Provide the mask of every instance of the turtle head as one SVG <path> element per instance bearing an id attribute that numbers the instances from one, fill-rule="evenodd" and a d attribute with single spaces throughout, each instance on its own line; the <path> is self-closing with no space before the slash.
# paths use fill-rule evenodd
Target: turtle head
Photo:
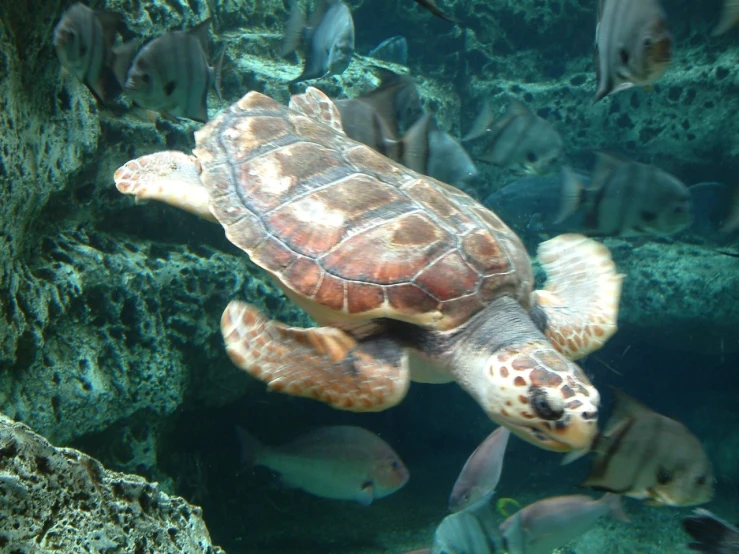
<path id="1" fill-rule="evenodd" d="M 562 356 L 548 342 L 534 341 L 526 344 L 506 347 L 497 351 L 482 364 L 484 375 L 475 385 L 474 395 L 492 419 L 524 440 L 547 450 L 565 452 L 589 449 L 597 431 L 597 420 L 600 395 L 579 367 Z"/>

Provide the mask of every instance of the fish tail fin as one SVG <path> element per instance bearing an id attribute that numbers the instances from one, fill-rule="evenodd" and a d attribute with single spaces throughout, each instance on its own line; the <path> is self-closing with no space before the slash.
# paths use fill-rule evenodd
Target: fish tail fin
<path id="1" fill-rule="evenodd" d="M 266 447 L 257 439 L 246 430 L 238 425 L 235 429 L 239 440 L 241 453 L 241 463 L 243 467 L 248 468 L 258 465 L 266 449 Z"/>
<path id="2" fill-rule="evenodd" d="M 559 224 L 572 214 L 579 208 L 583 201 L 584 195 L 584 188 L 581 182 L 570 167 L 566 166 L 562 166 L 561 173 L 561 189 L 560 208 L 558 214 L 554 220 L 555 224 Z"/>
<path id="3" fill-rule="evenodd" d="M 620 521 L 626 522 L 630 522 L 630 519 L 623 509 L 621 501 L 622 495 L 611 493 L 606 493 L 602 498 L 602 502 L 608 507 L 610 516 Z"/>
<path id="4" fill-rule="evenodd" d="M 432 121 L 430 113 L 424 113 L 424 115 L 413 124 L 401 140 L 402 151 L 400 161 L 409 168 L 420 173 L 425 173 L 428 159 L 428 135 Z"/>
<path id="5" fill-rule="evenodd" d="M 696 509 L 693 515 L 686 517 L 683 521 L 683 527 L 688 534 L 698 542 L 689 544 L 690 549 L 700 552 L 708 553 L 719 552 L 723 542 L 731 536 L 732 530 L 730 526 L 707 510 L 701 509 Z"/>

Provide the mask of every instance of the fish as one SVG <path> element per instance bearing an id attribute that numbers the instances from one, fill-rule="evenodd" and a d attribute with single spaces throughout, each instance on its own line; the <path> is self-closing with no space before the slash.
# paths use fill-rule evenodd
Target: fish
<path id="1" fill-rule="evenodd" d="M 333 99 L 341 115 L 343 129 L 348 136 L 398 161 L 397 156 L 393 157 L 390 151 L 395 148 L 394 142 L 424 114 L 420 95 L 412 77 L 395 73 L 379 68 L 374 68 L 382 83 L 375 89 L 353 99 Z"/>
<path id="2" fill-rule="evenodd" d="M 322 498 L 355 501 L 364 506 L 368 506 L 375 500 L 388 496 L 403 487 L 409 479 L 408 469 L 394 450 L 377 435 L 363 428 L 354 426 L 329 426 L 315 429 L 286 444 L 275 447 L 265 446 L 243 429 L 237 427 L 242 453 L 242 463 L 246 466 L 264 466 L 279 474 L 284 484 Z"/>
<path id="3" fill-rule="evenodd" d="M 486 137 L 482 155 L 474 158 L 500 167 L 520 170 L 525 174 L 543 174 L 562 157 L 564 148 L 562 138 L 551 124 L 531 111 L 526 105 L 515 99 L 511 99 L 506 112 L 502 118 L 496 120 L 488 102 L 484 103 L 481 111 L 467 134 L 462 139 L 462 143 Z"/>
<path id="4" fill-rule="evenodd" d="M 99 104 L 108 103 L 120 94 L 122 89 L 113 71 L 113 64 L 115 56 L 113 49 L 117 34 L 125 30 L 124 20 L 120 14 L 92 9 L 78 2 L 69 7 L 64 13 L 55 27 L 53 41 L 57 55 L 64 69 L 73 75 L 88 88 Z"/>
<path id="5" fill-rule="evenodd" d="M 604 429 L 595 439 L 590 452 L 594 455 L 591 469 L 586 479 L 580 486 L 598 490 L 612 492 L 639 499 L 652 506 L 692 506 L 708 502 L 714 495 L 714 475 L 712 465 L 699 440 L 680 422 L 657 413 L 621 391 L 614 389 L 615 408 Z"/>
<path id="6" fill-rule="evenodd" d="M 728 523 L 719 518 L 709 511 L 704 509 L 696 509 L 692 515 L 683 519 L 683 527 L 688 534 L 697 541 L 687 545 L 691 550 L 707 554 L 739 554 L 739 524 L 735 526 Z"/>
<path id="7" fill-rule="evenodd" d="M 598 501 L 586 495 L 572 495 L 547 498 L 533 503 L 523 508 L 505 520 L 499 527 L 505 545 L 509 554 L 550 554 L 555 549 L 578 537 L 593 527 L 600 517 L 608 515 L 622 521 L 630 521 L 621 506 L 621 496 L 607 493 Z"/>
<path id="8" fill-rule="evenodd" d="M 501 554 L 505 552 L 503 538 L 499 530 L 498 517 L 489 497 L 468 506 L 464 509 L 446 516 L 438 526 L 434 534 L 430 554 Z"/>
<path id="9" fill-rule="evenodd" d="M 282 44 L 281 53 L 284 57 L 298 47 L 301 32 L 307 43 L 306 54 L 303 71 L 298 77 L 290 81 L 289 84 L 325 77 L 331 75 L 340 75 L 349 65 L 354 54 L 355 44 L 355 28 L 351 11 L 342 0 L 317 0 L 308 25 L 304 23 L 305 19 L 297 0 L 293 0 L 285 36 Z"/>
<path id="10" fill-rule="evenodd" d="M 655 166 L 627 160 L 602 152 L 598 152 L 596 164 L 589 186 L 584 187 L 580 178 L 567 166 L 562 169 L 560 210 L 554 223 L 560 223 L 582 206 L 584 210 L 582 231 L 586 234 L 600 236 L 638 236 L 651 235 L 668 236 L 683 230 L 691 224 L 693 219 L 692 198 L 688 187 L 679 179 Z"/>
<path id="11" fill-rule="evenodd" d="M 510 431 L 506 428 L 501 426 L 491 433 L 475 450 L 467 460 L 456 481 L 449 499 L 449 510 L 454 513 L 487 497 L 492 497 L 499 481 L 502 471 L 505 452 L 510 435 Z"/>
<path id="12" fill-rule="evenodd" d="M 368 55 L 376 59 L 407 66 L 408 62 L 408 44 L 406 38 L 398 34 L 383 41 L 374 48 L 369 51 Z"/>
<path id="13" fill-rule="evenodd" d="M 739 0 L 724 0 L 723 10 L 719 22 L 712 32 L 713 36 L 717 36 L 723 34 L 733 28 L 739 21 Z"/>
<path id="14" fill-rule="evenodd" d="M 479 172 L 469 155 L 461 144 L 449 134 L 437 128 L 436 124 L 431 114 L 426 113 L 413 125 L 403 137 L 400 145 L 398 161 L 410 169 L 451 185 L 458 187 L 463 187 L 478 176 Z"/>
<path id="15" fill-rule="evenodd" d="M 210 17 L 190 30 L 182 31 L 171 31 L 151 40 L 137 51 L 135 42 L 128 42 L 119 49 L 119 61 L 116 65 L 116 72 L 126 94 L 138 105 L 146 109 L 159 112 L 167 117 L 181 117 L 204 123 L 208 121 L 207 104 L 207 94 L 210 87 L 214 88 L 217 95 L 221 101 L 220 82 L 221 70 L 225 48 L 221 52 L 216 65 L 211 67 L 208 60 L 208 32 L 211 21 Z"/>
<path id="16" fill-rule="evenodd" d="M 666 14 L 658 0 L 599 0 L 597 24 L 593 56 L 596 70 L 597 88 L 594 100 L 594 104 L 607 96 L 635 86 L 647 86 L 659 79 L 664 73 L 671 60 L 673 39 L 668 27 Z"/>
<path id="17" fill-rule="evenodd" d="M 444 20 L 448 22 L 454 23 L 458 23 L 456 20 L 451 18 L 443 13 L 434 0 L 412 0 L 417 4 L 435 16 Z"/>

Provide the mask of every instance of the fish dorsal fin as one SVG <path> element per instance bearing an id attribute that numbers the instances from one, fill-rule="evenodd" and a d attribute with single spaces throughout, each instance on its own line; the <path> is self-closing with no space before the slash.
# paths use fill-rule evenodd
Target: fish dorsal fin
<path id="1" fill-rule="evenodd" d="M 345 135 L 341 121 L 340 113 L 337 107 L 325 93 L 314 87 L 308 87 L 304 93 L 292 96 L 289 103 L 289 109 L 300 113 L 318 122 L 322 123 L 331 127 L 338 132 Z"/>
<path id="2" fill-rule="evenodd" d="M 563 165 L 561 169 L 561 184 L 560 207 L 559 211 L 553 223 L 558 224 L 562 222 L 576 211 L 582 203 L 583 197 L 583 187 L 581 182 L 569 166 Z"/>
<path id="3" fill-rule="evenodd" d="M 329 2 L 329 0 L 316 0 L 314 7 L 310 15 L 307 23 L 308 33 L 305 40 L 309 40 L 318 25 L 321 21 L 324 15 L 328 9 L 329 5 L 334 3 L 333 1 Z"/>
<path id="4" fill-rule="evenodd" d="M 402 148 L 401 163 L 412 170 L 421 173 L 425 173 L 429 154 L 428 150 L 429 148 L 428 135 L 432 121 L 431 115 L 427 112 L 418 120 L 413 124 L 402 139 Z"/>
<path id="5" fill-rule="evenodd" d="M 415 83 L 411 77 L 407 75 L 401 75 L 385 69 L 379 68 L 382 71 L 375 71 L 382 82 L 379 87 L 359 98 L 363 102 L 368 103 L 389 127 L 394 135 L 399 133 L 397 112 L 396 105 L 396 97 L 401 91 L 411 87 L 415 88 Z"/>
<path id="6" fill-rule="evenodd" d="M 490 106 L 489 102 L 485 100 L 479 114 L 475 119 L 469 132 L 462 138 L 462 142 L 473 140 L 482 136 L 487 133 L 494 120 L 494 115 Z"/>
<path id="7" fill-rule="evenodd" d="M 596 165 L 591 180 L 590 189 L 597 190 L 601 188 L 616 168 L 627 162 L 627 161 L 613 154 L 600 151 L 596 153 Z"/>
<path id="8" fill-rule="evenodd" d="M 605 5 L 605 0 L 599 0 L 598 3 L 598 7 L 597 11 L 598 21 L 599 23 L 601 21 Z"/>
<path id="9" fill-rule="evenodd" d="M 506 116 L 510 117 L 523 116 L 530 116 L 534 115 L 530 108 L 523 103 L 519 100 L 515 98 L 511 98 L 506 114 Z"/>
<path id="10" fill-rule="evenodd" d="M 208 52 L 209 29 L 211 22 L 212 18 L 208 18 L 202 22 L 186 32 L 195 37 L 200 43 L 202 48 L 206 55 L 207 58 Z"/>
<path id="11" fill-rule="evenodd" d="M 107 46 L 110 47 L 115 43 L 116 35 L 120 32 L 122 32 L 127 29 L 123 17 L 118 13 L 101 10 L 95 10 L 94 15 L 102 27 L 104 41 Z"/>

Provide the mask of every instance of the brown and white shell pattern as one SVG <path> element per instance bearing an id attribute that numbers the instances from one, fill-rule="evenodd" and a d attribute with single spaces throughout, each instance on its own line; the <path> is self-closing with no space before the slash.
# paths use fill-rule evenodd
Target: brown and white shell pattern
<path id="1" fill-rule="evenodd" d="M 202 167 L 201 177 L 211 197 L 211 211 L 224 227 L 229 240 L 249 254 L 252 261 L 272 274 L 292 298 L 322 324 L 365 321 L 376 318 L 389 318 L 444 330 L 456 328 L 501 293 L 513 294 L 528 310 L 533 282 L 530 260 L 520 240 L 500 219 L 464 193 L 448 185 L 409 170 L 330 127 L 309 118 L 257 92 L 252 91 L 197 132 L 195 153 Z"/>

